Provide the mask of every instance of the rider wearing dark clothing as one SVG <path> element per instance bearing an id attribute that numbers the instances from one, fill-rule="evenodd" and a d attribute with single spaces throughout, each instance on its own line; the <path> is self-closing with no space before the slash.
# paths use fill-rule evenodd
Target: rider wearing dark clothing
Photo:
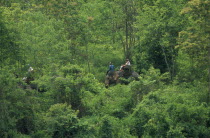
<path id="1" fill-rule="evenodd" d="M 112 63 L 109 67 L 109 71 L 114 71 L 114 65 Z"/>
<path id="2" fill-rule="evenodd" d="M 114 66 L 110 61 L 108 72 L 107 70 L 107 75 L 109 71 L 114 71 Z"/>

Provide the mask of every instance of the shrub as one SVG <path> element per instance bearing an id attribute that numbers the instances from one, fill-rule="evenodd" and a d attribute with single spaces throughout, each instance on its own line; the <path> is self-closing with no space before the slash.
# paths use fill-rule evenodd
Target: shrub
<path id="1" fill-rule="evenodd" d="M 130 125 L 131 130 L 132 134 L 141 137 L 200 137 L 207 137 L 210 133 L 209 129 L 210 111 L 208 106 L 203 102 L 199 102 L 201 95 L 197 96 L 192 96 L 194 95 L 202 93 L 196 89 L 192 86 L 189 88 L 177 86 L 170 86 L 163 89 L 160 89 L 154 92 L 151 92 L 146 96 L 142 100 L 135 109 L 131 116 L 127 118 Z M 202 95 L 206 95 L 204 91 Z"/>
<path id="2" fill-rule="evenodd" d="M 77 124 L 79 120 L 77 117 L 78 112 L 75 111 L 71 109 L 71 106 L 69 106 L 66 104 L 54 104 L 56 105 L 52 105 L 48 111 L 46 113 L 43 118 L 44 119 L 45 127 L 46 132 L 52 137 L 71 137 L 77 134 L 78 128 Z"/>

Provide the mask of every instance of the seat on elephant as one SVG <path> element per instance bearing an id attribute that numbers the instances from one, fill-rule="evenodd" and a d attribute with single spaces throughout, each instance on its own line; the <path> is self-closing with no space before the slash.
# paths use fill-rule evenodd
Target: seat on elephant
<path id="1" fill-rule="evenodd" d="M 129 65 L 127 65 L 123 67 L 123 71 L 126 72 L 131 72 L 131 66 Z"/>
<path id="2" fill-rule="evenodd" d="M 123 70 L 123 75 L 126 79 L 127 78 L 132 74 L 131 66 L 129 65 L 125 65 L 127 66 L 124 66 L 122 70 Z M 127 77 L 126 78 L 126 76 L 127 76 Z"/>

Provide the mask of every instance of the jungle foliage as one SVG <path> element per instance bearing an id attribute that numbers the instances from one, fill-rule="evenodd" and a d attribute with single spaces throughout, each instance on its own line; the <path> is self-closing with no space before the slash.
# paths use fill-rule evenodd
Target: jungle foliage
<path id="1" fill-rule="evenodd" d="M 210 0 L 99 0 L 44 0 L 40 1 L 32 0 L 0 0 L 0 137 L 4 138 L 11 137 L 51 137 L 55 138 L 62 137 L 71 137 L 80 138 L 99 137 L 103 138 L 153 137 L 181 138 L 188 137 L 210 137 L 210 6 Z M 132 69 L 140 74 L 139 81 L 127 80 L 129 84 L 118 84 L 105 89 L 104 81 L 109 62 L 113 62 L 117 71 L 128 57 L 131 62 Z M 29 65 L 34 69 L 32 76 L 34 80 L 27 84 L 21 79 L 26 76 Z"/>

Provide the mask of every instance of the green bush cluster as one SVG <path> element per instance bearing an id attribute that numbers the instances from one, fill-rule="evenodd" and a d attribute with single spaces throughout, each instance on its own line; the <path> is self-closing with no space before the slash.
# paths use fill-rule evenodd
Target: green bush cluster
<path id="1" fill-rule="evenodd" d="M 38 86 L 47 86 L 46 92 L 40 92 L 36 89 L 23 88 L 19 86 L 20 78 L 15 78 L 13 74 L 2 70 L 1 78 L 6 78 L 1 80 L 1 120 L 1 137 L 91 137 L 178 137 L 207 137 L 210 135 L 209 131 L 210 113 L 209 107 L 206 102 L 206 97 L 207 91 L 201 83 L 187 83 L 180 85 L 163 83 L 166 79 L 165 75 L 161 75 L 157 69 L 152 68 L 147 72 L 142 75 L 140 81 L 134 81 L 127 85 L 117 85 L 106 89 L 103 84 L 99 83 L 92 74 L 87 74 L 78 66 L 68 66 L 60 67 L 57 71 L 58 76 L 49 75 L 45 75 L 33 82 Z"/>
<path id="2" fill-rule="evenodd" d="M 139 103 L 132 114 L 129 119 L 133 119 L 133 122 L 131 124 L 132 132 L 140 137 L 149 137 L 147 136 L 154 137 L 208 137 L 209 133 L 209 107 L 204 103 L 199 102 L 201 97 L 196 95 L 202 91 L 193 91 L 193 88 L 182 88 L 182 90 L 176 86 L 170 86 L 172 87 L 165 88 L 151 93 L 146 96 L 141 103 Z"/>
<path id="3" fill-rule="evenodd" d="M 30 0 L 0 0 L 0 138 L 63 138 L 67 137 L 80 138 L 154 138 L 183 138 L 187 137 L 206 138 L 210 137 L 210 100 L 209 69 L 210 61 L 209 34 L 210 20 L 209 11 L 210 4 L 209 0 L 103 0 L 44 0 L 40 1 Z M 130 59 L 132 69 L 140 74 L 139 80 L 123 79 L 124 84 L 117 84 L 105 89 L 104 82 L 105 76 L 108 69 L 109 62 L 113 62 L 118 71 L 126 58 Z M 28 74 L 32 79 L 31 81 L 24 81 Z M 30 66 L 34 69 L 32 73 L 27 70 Z"/>

